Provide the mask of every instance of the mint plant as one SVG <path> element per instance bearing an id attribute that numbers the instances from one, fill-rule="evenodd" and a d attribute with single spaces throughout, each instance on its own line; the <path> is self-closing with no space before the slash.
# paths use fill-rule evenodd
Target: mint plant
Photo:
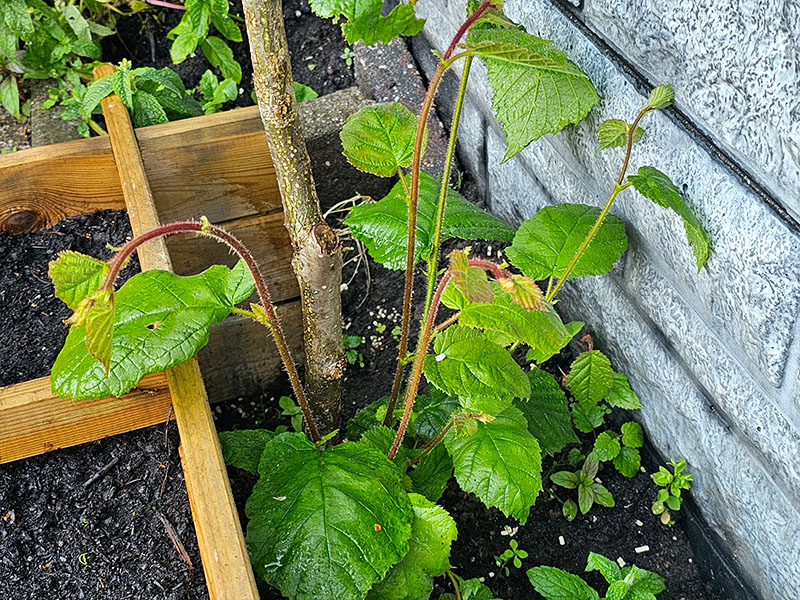
<path id="1" fill-rule="evenodd" d="M 572 499 L 565 500 L 561 510 L 568 521 L 572 521 L 577 516 L 578 508 L 582 514 L 586 514 L 595 503 L 607 507 L 615 506 L 613 495 L 600 483 L 595 480 L 600 460 L 596 451 L 587 456 L 581 469 L 575 472 L 561 471 L 551 474 L 551 481 L 557 485 L 569 489 L 577 489 L 577 503 Z"/>
<path id="2" fill-rule="evenodd" d="M 682 503 L 681 490 L 690 490 L 693 475 L 685 472 L 686 460 L 675 461 L 671 459 L 668 464 L 672 469 L 672 473 L 665 466 L 660 466 L 658 472 L 651 475 L 654 482 L 661 488 L 658 492 L 657 499 L 653 502 L 652 509 L 653 514 L 660 515 L 661 522 L 666 525 L 671 526 L 675 523 L 672 513 L 680 510 Z"/>
<path id="3" fill-rule="evenodd" d="M 602 600 L 656 600 L 657 596 L 666 589 L 663 578 L 656 573 L 639 568 L 633 565 L 620 568 L 617 564 L 601 555 L 590 552 L 585 572 L 598 571 L 609 585 Z M 601 600 L 598 592 L 578 576 L 557 568 L 545 566 L 531 568 L 527 573 L 535 590 L 547 600 Z"/>
<path id="4" fill-rule="evenodd" d="M 669 104 L 669 88 L 661 85 L 631 124 L 603 125 L 602 146 L 625 146 L 624 164 L 605 208 L 565 204 L 544 208 L 516 230 L 473 205 L 448 186 L 461 112 L 472 61 L 478 58 L 487 64 L 493 105 L 506 135 L 508 159 L 544 134 L 553 133 L 584 118 L 599 99 L 588 77 L 551 43 L 532 36 L 504 16 L 500 0 L 469 1 L 467 18 L 440 59 L 418 117 L 397 102 L 366 107 L 350 118 L 341 133 L 344 155 L 356 168 L 398 181 L 383 200 L 355 207 L 345 222 L 377 263 L 406 271 L 397 365 L 391 389 L 359 412 L 344 428 L 347 439 L 338 444 L 336 425 L 319 428 L 321 410 L 300 377 L 263 278 L 249 251 L 229 233 L 205 220 L 167 224 L 132 239 L 107 264 L 75 253 L 63 253 L 49 268 L 57 295 L 74 310 L 69 334 L 51 374 L 54 393 L 75 399 L 127 393 L 147 373 L 169 368 L 193 355 L 207 343 L 210 324 L 236 312 L 269 328 L 285 366 L 306 432 L 236 431 L 220 435 L 226 461 L 259 476 L 247 505 L 247 541 L 255 572 L 290 599 L 429 599 L 435 577 L 447 573 L 462 598 L 492 598 L 480 582 L 460 582 L 449 570 L 450 545 L 457 535 L 455 521 L 436 503 L 453 475 L 461 489 L 524 524 L 542 488 L 542 454 L 556 455 L 578 439 L 572 424 L 584 433 L 595 430 L 611 407 L 636 408 L 639 402 L 624 376 L 614 372 L 607 357 L 590 346 L 576 358 L 565 381 L 573 402 L 553 376 L 538 368 L 524 370 L 511 353 L 524 345 L 529 362 L 542 363 L 563 350 L 583 328 L 582 322 L 564 323 L 554 308 L 557 293 L 568 278 L 607 273 L 628 246 L 623 222 L 608 214 L 615 197 L 629 186 L 683 216 L 700 267 L 708 255 L 707 236 L 663 175 L 648 170 L 624 179 L 642 117 Z M 152 239 L 186 233 L 206 235 L 228 245 L 242 259 L 232 270 L 218 265 L 190 278 L 154 270 L 134 276 L 117 291 L 113 282 L 133 250 Z M 381 0 L 346 5 L 328 0 L 311 0 L 316 13 L 346 19 L 341 25 L 347 41 L 369 43 L 419 31 L 424 23 L 414 16 L 414 3 L 400 4 L 384 16 Z M 427 137 L 425 124 L 444 73 L 459 61 L 465 61 L 442 178 L 420 170 Z M 578 490 L 578 507 L 614 503 L 609 493 L 595 480 L 600 460 L 596 451 L 587 456 L 579 473 L 556 474 Z M 441 244 L 448 239 L 511 242 L 506 254 L 511 264 L 472 257 L 469 248 L 452 251 L 442 265 Z M 421 262 L 427 279 L 416 349 L 410 351 L 413 274 Z M 282 101 L 294 102 L 290 73 L 281 73 Z M 129 70 L 117 79 L 132 92 L 138 76 Z M 251 0 L 244 9 L 250 28 L 260 24 Z M 626 426 L 622 445 L 635 450 L 636 432 Z M 116 85 L 114 80 L 85 93 L 92 100 Z M 301 217 L 287 213 L 290 228 L 302 229 Z M 256 290 L 259 302 L 239 307 Z"/>

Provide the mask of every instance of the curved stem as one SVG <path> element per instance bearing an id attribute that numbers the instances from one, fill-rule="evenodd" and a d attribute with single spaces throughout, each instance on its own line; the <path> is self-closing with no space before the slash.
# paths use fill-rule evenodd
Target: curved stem
<path id="1" fill-rule="evenodd" d="M 447 433 L 453 426 L 453 421 L 451 418 L 444 427 L 439 432 L 425 444 L 421 453 L 409 463 L 413 465 L 419 462 L 433 450 L 444 438 Z"/>
<path id="2" fill-rule="evenodd" d="M 318 442 L 320 437 L 316 423 L 310 409 L 306 395 L 279 319 L 272 303 L 266 282 L 252 254 L 238 239 L 223 229 L 205 222 L 184 221 L 163 225 L 135 237 L 125 244 L 109 263 L 109 270 L 102 287 L 111 291 L 120 271 L 135 250 L 146 242 L 171 235 L 185 233 L 199 233 L 210 237 L 227 245 L 238 255 L 248 268 L 254 280 L 257 293 L 264 312 L 264 319 L 271 330 L 278 350 L 288 374 L 294 391 L 307 424 L 312 441 Z"/>
<path id="3" fill-rule="evenodd" d="M 554 297 L 571 273 L 598 231 L 618 194 L 629 186 L 623 183 L 630 160 L 634 138 L 634 134 L 639 123 L 643 116 L 653 108 L 648 106 L 641 110 L 634 121 L 629 127 L 627 133 L 627 142 L 624 160 L 619 177 L 615 180 L 615 185 L 606 203 L 594 224 L 571 260 L 558 282 L 553 289 L 549 290 L 545 298 L 547 302 L 552 303 Z"/>
<path id="4" fill-rule="evenodd" d="M 450 569 L 445 572 L 453 585 L 455 598 L 457 600 L 462 600 L 462 596 L 460 591 L 460 587 L 457 580 L 454 575 Z"/>

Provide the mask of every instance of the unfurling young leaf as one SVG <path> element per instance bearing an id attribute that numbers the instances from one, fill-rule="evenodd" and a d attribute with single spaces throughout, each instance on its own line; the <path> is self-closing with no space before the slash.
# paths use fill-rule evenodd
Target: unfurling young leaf
<path id="1" fill-rule="evenodd" d="M 498 279 L 499 286 L 519 305 L 527 310 L 546 310 L 543 293 L 534 280 L 524 276 L 516 274 L 512 274 L 511 276 Z"/>
<path id="2" fill-rule="evenodd" d="M 618 436 L 612 432 L 606 431 L 600 434 L 595 441 L 593 451 L 601 461 L 611 461 L 620 453 L 621 445 Z"/>
<path id="3" fill-rule="evenodd" d="M 674 100 L 674 93 L 670 84 L 655 86 L 649 97 L 647 106 L 648 106 L 654 109 L 662 109 L 671 105 Z"/>
<path id="4" fill-rule="evenodd" d="M 362 41 L 367 45 L 372 45 L 379 41 L 387 43 L 399 35 L 412 36 L 418 33 L 423 28 L 425 20 L 416 18 L 413 3 L 400 3 L 385 16 L 382 13 L 384 0 L 362 0 L 357 2 L 338 0 L 310 0 L 311 7 L 315 14 L 324 18 L 337 17 L 344 17 L 348 21 L 341 23 L 342 32 L 348 44 L 353 44 L 357 41 Z"/>
<path id="5" fill-rule="evenodd" d="M 349 117 L 340 134 L 344 155 L 352 165 L 361 170 L 382 177 L 393 177 L 400 169 L 410 167 L 412 160 L 418 119 L 412 112 L 400 103 L 393 102 L 373 105 L 365 107 Z M 428 138 L 426 129 L 423 145 Z"/>
<path id="6" fill-rule="evenodd" d="M 99 290 L 89 295 L 89 305 L 85 317 L 85 338 L 87 351 L 104 366 L 106 375 L 109 374 L 112 345 L 112 341 L 115 312 L 115 301 L 113 292 L 109 290 Z"/>
<path id="7" fill-rule="evenodd" d="M 646 166 L 640 168 L 637 175 L 630 175 L 628 179 L 639 193 L 662 207 L 672 209 L 683 221 L 684 227 L 699 271 L 705 264 L 710 256 L 711 248 L 710 238 L 699 220 L 690 209 L 677 186 L 672 182 L 668 176 L 654 167 Z"/>
<path id="8" fill-rule="evenodd" d="M 73 311 L 77 310 L 79 303 L 87 296 L 101 286 L 108 272 L 109 267 L 107 262 L 73 251 L 61 251 L 56 260 L 49 263 L 48 274 L 53 283 L 55 290 L 55 296 L 61 300 Z"/>
<path id="9" fill-rule="evenodd" d="M 546 133 L 556 133 L 569 124 L 576 123 L 585 117 L 599 98 L 589 78 L 550 42 L 531 35 L 521 29 L 494 28 L 474 28 L 468 35 L 465 45 L 467 49 L 484 60 L 488 69 L 489 82 L 493 92 L 492 105 L 506 137 L 507 151 L 503 161 L 507 160 Z"/>
<path id="10" fill-rule="evenodd" d="M 511 263 L 517 267 L 526 275 L 536 280 L 546 279 L 552 276 L 561 277 L 574 256 L 601 213 L 599 208 L 578 204 L 560 204 L 553 206 L 546 206 L 521 225 L 506 253 Z M 624 222 L 612 215 L 607 215 L 592 241 L 570 274 L 572 278 L 590 275 L 601 275 L 608 272 L 627 247 L 627 239 Z"/>
<path id="11" fill-rule="evenodd" d="M 641 425 L 636 422 L 632 421 L 624 423 L 621 427 L 622 437 L 622 441 L 625 446 L 632 448 L 640 448 L 643 444 L 644 439 Z"/>
<path id="12" fill-rule="evenodd" d="M 627 142 L 627 136 L 629 128 L 629 124 L 622 120 L 612 119 L 603 122 L 597 129 L 597 136 L 600 143 L 597 152 L 609 148 L 626 146 Z M 637 126 L 636 130 L 633 137 L 633 142 L 636 143 L 644 136 L 645 132 L 642 128 Z"/>
<path id="13" fill-rule="evenodd" d="M 481 268 L 469 265 L 469 249 L 464 250 L 455 250 L 449 255 L 450 263 L 449 269 L 453 282 L 461 291 L 468 301 L 478 303 L 491 303 L 494 299 L 494 292 L 485 270 Z"/>

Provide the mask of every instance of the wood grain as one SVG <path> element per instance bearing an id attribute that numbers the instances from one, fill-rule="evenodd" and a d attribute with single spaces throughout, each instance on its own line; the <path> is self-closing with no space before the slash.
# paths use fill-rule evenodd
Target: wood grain
<path id="1" fill-rule="evenodd" d="M 180 436 L 182 464 L 210 599 L 215 600 L 258 600 L 258 594 L 206 393 L 196 358 L 168 370 L 166 374 Z M 101 102 L 115 160 L 122 184 L 122 189 L 134 234 L 140 234 L 157 226 L 159 222 L 130 118 L 119 97 L 112 95 Z M 165 243 L 161 240 L 139 247 L 139 258 L 143 270 L 154 268 L 171 269 L 171 263 Z M 95 78 L 107 74 L 112 67 L 105 66 L 95 69 Z"/>

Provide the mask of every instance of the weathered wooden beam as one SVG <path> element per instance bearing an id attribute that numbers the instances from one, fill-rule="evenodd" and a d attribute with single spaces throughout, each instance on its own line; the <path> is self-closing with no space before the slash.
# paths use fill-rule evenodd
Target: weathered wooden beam
<path id="1" fill-rule="evenodd" d="M 211 600 L 258 600 L 258 594 L 211 413 L 197 360 L 192 359 L 167 370 L 166 374 L 180 436 L 182 464 L 209 593 Z M 138 235 L 159 225 L 159 216 L 156 211 L 136 138 L 128 113 L 119 97 L 111 95 L 101 102 L 127 209 L 134 234 Z M 162 239 L 142 246 L 138 251 L 142 270 L 155 268 L 172 269 L 166 245 Z M 95 69 L 96 78 L 113 72 L 113 67 L 106 65 Z"/>

